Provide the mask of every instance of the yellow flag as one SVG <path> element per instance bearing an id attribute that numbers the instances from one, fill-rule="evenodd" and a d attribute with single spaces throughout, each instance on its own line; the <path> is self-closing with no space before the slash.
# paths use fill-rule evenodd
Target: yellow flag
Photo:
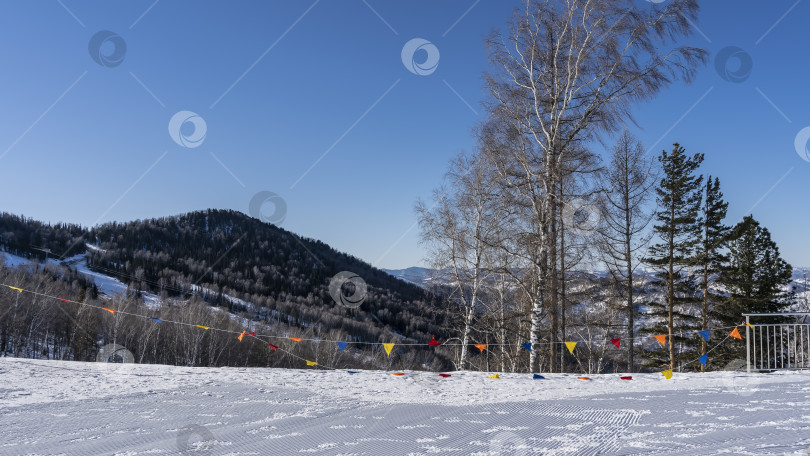
<path id="1" fill-rule="evenodd" d="M 500 378 L 499 374 L 496 373 L 492 375 L 487 378 L 494 379 L 498 379 Z"/>
<path id="2" fill-rule="evenodd" d="M 672 369 L 668 369 L 661 372 L 664 376 L 667 379 L 671 379 L 673 373 Z"/>
<path id="3" fill-rule="evenodd" d="M 306 360 L 307 365 L 310 366 L 314 366 L 318 365 L 318 363 L 313 361 Z"/>
<path id="4" fill-rule="evenodd" d="M 207 330 L 211 329 L 209 328 L 211 327 L 199 325 L 195 325 L 196 327 L 201 328 Z"/>
<path id="5" fill-rule="evenodd" d="M 387 354 L 389 357 L 392 350 L 395 345 L 395 343 L 385 343 L 383 344 L 382 344 Z"/>
<path id="6" fill-rule="evenodd" d="M 749 322 L 745 322 L 744 324 L 752 329 L 754 329 L 754 326 Z"/>
<path id="7" fill-rule="evenodd" d="M 246 332 L 247 331 L 242 331 L 240 335 L 238 336 L 238 340 L 241 342 L 243 339 L 243 337 Z"/>
<path id="8" fill-rule="evenodd" d="M 20 293 L 22 293 L 23 290 L 20 288 L 11 286 L 7 286 L 11 289 L 18 291 Z"/>
<path id="9" fill-rule="evenodd" d="M 573 354 L 574 349 L 577 344 L 577 342 L 565 342 L 565 344 L 571 354 Z"/>

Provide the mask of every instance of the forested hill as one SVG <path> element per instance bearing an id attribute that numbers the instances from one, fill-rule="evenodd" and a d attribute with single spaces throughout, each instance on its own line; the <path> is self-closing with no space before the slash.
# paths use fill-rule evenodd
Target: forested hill
<path id="1" fill-rule="evenodd" d="M 128 285 L 131 292 L 150 292 L 161 296 L 164 303 L 201 298 L 209 304 L 256 321 L 274 325 L 277 330 L 289 330 L 291 334 L 374 342 L 406 339 L 426 342 L 433 336 L 444 337 L 448 326 L 441 301 L 423 289 L 395 278 L 354 257 L 337 251 L 320 241 L 299 237 L 288 231 L 235 211 L 221 210 L 206 210 L 170 217 L 121 223 L 110 223 L 87 229 L 74 225 L 50 225 L 10 214 L 0 214 L 0 248 L 15 255 L 44 259 L 44 250 L 50 250 L 49 257 L 64 259 L 86 254 L 88 268 L 115 278 Z M 337 304 L 329 293 L 329 280 L 340 271 L 350 271 L 363 279 L 369 287 L 366 299 L 358 309 L 351 309 Z"/>

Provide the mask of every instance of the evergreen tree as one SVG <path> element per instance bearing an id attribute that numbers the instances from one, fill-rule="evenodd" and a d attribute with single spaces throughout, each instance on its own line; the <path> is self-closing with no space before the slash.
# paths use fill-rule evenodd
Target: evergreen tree
<path id="1" fill-rule="evenodd" d="M 794 291 L 786 289 L 792 278 L 792 267 L 780 257 L 778 246 L 771 238 L 769 231 L 749 215 L 734 227 L 728 242 L 729 264 L 723 268 L 719 276 L 719 282 L 726 290 L 728 296 L 715 306 L 711 316 L 721 325 L 726 327 L 738 325 L 744 320 L 743 313 L 771 313 L 783 311 L 795 302 Z M 731 359 L 744 357 L 744 344 L 724 344 L 713 354 L 713 361 L 719 365 L 727 363 Z M 779 320 L 770 319 L 766 323 L 775 323 Z M 758 319 L 752 316 L 751 322 L 757 323 Z"/>
<path id="2" fill-rule="evenodd" d="M 708 176 L 705 187 L 705 198 L 701 207 L 703 225 L 701 242 L 699 246 L 699 254 L 698 263 L 702 274 L 700 285 L 703 296 L 701 314 L 701 330 L 709 329 L 710 312 L 713 305 L 717 300 L 718 296 L 711 291 L 709 286 L 711 278 L 719 273 L 728 260 L 728 256 L 723 253 L 723 247 L 731 229 L 722 223 L 727 213 L 728 203 L 723 200 L 723 195 L 720 189 L 719 179 Z M 701 338 L 701 353 L 706 353 L 708 348 L 706 340 Z M 705 366 L 701 366 L 701 371 L 705 370 Z"/>
<path id="3" fill-rule="evenodd" d="M 658 325 L 650 330 L 658 332 L 665 328 L 668 338 L 668 363 L 671 370 L 676 368 L 676 357 L 675 344 L 680 345 L 679 357 L 692 356 L 689 349 L 694 340 L 687 340 L 683 330 L 695 329 L 697 318 L 689 310 L 690 305 L 695 303 L 697 285 L 685 269 L 696 264 L 702 221 L 700 217 L 702 176 L 694 174 L 704 159 L 703 154 L 696 154 L 691 157 L 687 156 L 684 148 L 675 142 L 671 153 L 663 151 L 659 159 L 664 174 L 656 188 L 658 206 L 653 231 L 660 241 L 650 247 L 648 263 L 658 270 L 657 276 L 666 294 L 664 303 L 650 303 L 651 315 L 665 317 L 666 325 Z M 664 360 L 653 360 L 653 364 Z"/>

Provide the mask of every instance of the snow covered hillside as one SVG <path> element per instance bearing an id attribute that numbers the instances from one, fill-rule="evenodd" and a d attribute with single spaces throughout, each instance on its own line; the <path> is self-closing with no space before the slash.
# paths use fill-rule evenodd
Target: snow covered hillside
<path id="1" fill-rule="evenodd" d="M 477 372 L 454 372 L 446 379 L 435 373 L 408 372 L 396 377 L 391 372 L 213 368 L 191 368 L 149 365 L 40 361 L 0 358 L 0 455 L 167 455 L 190 454 L 233 455 L 373 455 L 444 454 L 450 455 L 697 454 L 806 454 L 810 446 L 810 372 L 751 374 L 728 372 L 677 374 L 669 381 L 659 374 L 634 374 L 632 381 L 621 380 L 619 375 L 592 376 L 590 380 L 578 380 L 576 375 L 553 374 L 537 380 L 526 374 L 502 374 L 498 380 Z"/>

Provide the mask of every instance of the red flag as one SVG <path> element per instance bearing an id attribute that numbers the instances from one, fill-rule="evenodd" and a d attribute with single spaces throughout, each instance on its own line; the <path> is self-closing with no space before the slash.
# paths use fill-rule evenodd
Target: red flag
<path id="1" fill-rule="evenodd" d="M 277 349 L 279 348 L 271 343 L 267 343 L 269 344 L 267 345 L 275 351 L 279 350 Z"/>
<path id="2" fill-rule="evenodd" d="M 66 299 L 56 297 L 58 298 L 55 299 L 57 299 L 64 302 L 69 303 L 70 303 L 70 301 Z"/>
<path id="3" fill-rule="evenodd" d="M 437 346 L 442 345 L 434 338 L 436 337 L 432 337 L 431 341 L 427 344 L 430 346 Z"/>
<path id="4" fill-rule="evenodd" d="M 621 340 L 620 338 L 613 338 L 615 339 L 610 339 L 610 342 L 614 344 L 617 347 L 615 348 L 620 348 Z"/>
<path id="5" fill-rule="evenodd" d="M 443 378 L 448 378 L 452 376 L 449 374 L 439 374 L 439 376 Z"/>
<path id="6" fill-rule="evenodd" d="M 620 379 L 623 380 L 632 380 L 632 376 L 621 376 Z"/>
<path id="7" fill-rule="evenodd" d="M 255 337 L 255 332 L 251 332 L 249 333 L 245 334 L 248 336 Z"/>

